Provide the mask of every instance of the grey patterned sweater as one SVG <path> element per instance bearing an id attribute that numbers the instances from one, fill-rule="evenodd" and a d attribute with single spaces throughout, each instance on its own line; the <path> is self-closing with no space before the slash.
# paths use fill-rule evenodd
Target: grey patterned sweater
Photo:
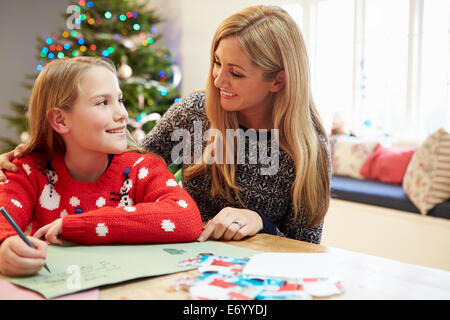
<path id="1" fill-rule="evenodd" d="M 280 148 L 278 154 L 278 166 L 276 174 L 261 175 L 261 168 L 269 166 L 253 161 L 249 161 L 249 143 L 245 143 L 245 163 L 236 165 L 236 183 L 240 190 L 240 196 L 247 209 L 260 213 L 266 229 L 267 224 L 275 226 L 275 234 L 281 236 L 314 243 L 320 244 L 323 222 L 314 227 L 307 227 L 305 214 L 301 209 L 294 221 L 293 215 L 294 211 L 290 194 L 291 187 L 295 178 L 295 169 L 293 160 Z M 204 92 L 195 92 L 183 98 L 169 108 L 162 118 L 139 145 L 162 156 L 168 164 L 173 162 L 172 150 L 180 145 L 181 138 L 172 138 L 172 133 L 177 129 L 184 129 L 190 131 L 192 155 L 195 155 L 194 147 L 203 148 L 205 143 L 201 146 L 194 144 L 194 132 L 199 132 L 199 123 L 202 127 L 200 131 L 204 134 L 209 129 L 209 122 L 206 116 L 204 103 L 205 99 Z M 222 209 L 228 206 L 231 207 L 242 208 L 238 201 L 231 203 L 221 197 L 212 198 L 210 193 L 211 185 L 211 177 L 206 174 L 202 174 L 193 179 L 188 180 L 183 177 L 182 182 L 183 186 L 197 203 L 204 221 L 210 220 Z M 270 154 L 270 139 L 267 143 L 269 156 Z M 193 165 L 183 163 L 183 168 Z"/>

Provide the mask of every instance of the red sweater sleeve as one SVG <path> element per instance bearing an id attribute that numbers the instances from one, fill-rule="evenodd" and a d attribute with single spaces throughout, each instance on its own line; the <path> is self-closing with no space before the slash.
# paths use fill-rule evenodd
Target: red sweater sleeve
<path id="1" fill-rule="evenodd" d="M 18 172 L 13 172 L 5 171 L 7 178 L 6 182 L 0 182 L 0 206 L 4 207 L 19 227 L 24 231 L 25 231 L 32 218 L 37 197 L 37 190 L 38 186 L 37 181 L 37 173 L 35 163 L 30 155 L 27 155 L 20 159 L 16 159 L 13 163 L 18 167 Z M 16 232 L 4 217 L 0 213 L 0 242 L 1 242 L 8 237 L 16 234 Z"/>
<path id="2" fill-rule="evenodd" d="M 202 223 L 200 213 L 196 204 L 189 194 L 180 186 L 176 182 L 174 177 L 168 170 L 164 162 L 155 156 L 147 154 L 130 176 L 135 192 L 136 202 L 133 206 L 111 207 L 105 207 L 76 215 L 68 215 L 63 218 L 62 231 L 64 239 L 82 244 L 129 243 L 154 243 L 187 242 L 196 240 L 202 231 Z"/>

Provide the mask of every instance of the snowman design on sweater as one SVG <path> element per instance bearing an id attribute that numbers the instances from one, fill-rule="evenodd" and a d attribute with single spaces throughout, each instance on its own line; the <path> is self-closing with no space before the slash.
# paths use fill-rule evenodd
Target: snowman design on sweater
<path id="1" fill-rule="evenodd" d="M 114 201 L 119 201 L 119 203 L 117 207 L 129 206 L 133 206 L 134 205 L 134 201 L 133 200 L 129 195 L 130 190 L 132 189 L 133 185 L 132 179 L 128 175 L 130 171 L 127 167 L 124 171 L 125 178 L 119 193 L 113 192 L 110 194 L 119 198 L 112 198 L 109 200 Z"/>
<path id="2" fill-rule="evenodd" d="M 19 226 L 24 231 L 31 222 L 31 235 L 40 228 L 51 223 L 57 219 L 61 219 L 61 236 L 64 240 L 84 244 L 129 243 L 160 243 L 193 241 L 200 235 L 202 227 L 201 217 L 197 206 L 187 192 L 175 182 L 174 176 L 169 172 L 163 160 L 151 154 L 140 154 L 133 152 L 126 152 L 114 156 L 103 175 L 96 182 L 86 182 L 74 180 L 67 169 L 63 156 L 54 154 L 49 162 L 46 154 L 32 153 L 14 161 L 19 168 L 17 172 L 7 172 L 8 182 L 0 185 L 0 202 L 11 215 Z M 6 220 L 0 214 L 0 241 L 16 233 Z"/>
<path id="3" fill-rule="evenodd" d="M 39 198 L 39 202 L 42 207 L 51 211 L 57 209 L 59 206 L 61 197 L 56 191 L 54 185 L 58 180 L 58 176 L 54 169 L 51 165 L 50 161 L 47 161 L 45 168 L 46 169 L 40 168 L 37 170 L 42 173 L 46 177 L 48 184 L 45 185 Z"/>

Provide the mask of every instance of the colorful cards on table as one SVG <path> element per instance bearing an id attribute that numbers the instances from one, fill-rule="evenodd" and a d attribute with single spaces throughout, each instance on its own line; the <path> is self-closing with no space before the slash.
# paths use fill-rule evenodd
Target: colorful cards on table
<path id="1" fill-rule="evenodd" d="M 260 269 L 257 276 L 245 271 L 249 265 L 254 267 L 259 265 L 258 258 L 256 258 L 256 264 L 251 261 L 259 255 L 255 255 L 251 258 L 239 258 L 209 254 L 199 254 L 198 256 L 183 260 L 179 262 L 179 266 L 198 266 L 199 276 L 195 277 L 181 277 L 175 280 L 173 285 L 178 288 L 183 287 L 189 290 L 189 293 L 196 299 L 231 300 L 235 299 L 244 300 L 252 300 L 297 299 L 295 300 L 311 299 L 314 297 L 325 297 L 342 293 L 344 289 L 340 281 L 335 279 L 324 277 L 302 277 L 297 275 L 293 278 L 290 274 L 273 276 L 269 273 L 265 274 Z M 283 261 L 275 261 L 276 264 L 281 265 Z M 288 258 L 290 254 L 281 254 Z"/>

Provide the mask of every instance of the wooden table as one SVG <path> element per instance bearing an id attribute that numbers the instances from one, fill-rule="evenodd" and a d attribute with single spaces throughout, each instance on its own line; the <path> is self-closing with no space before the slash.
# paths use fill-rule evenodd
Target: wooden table
<path id="1" fill-rule="evenodd" d="M 264 234 L 259 234 L 242 241 L 229 241 L 225 243 L 261 251 L 276 252 L 329 252 L 338 255 L 339 261 L 335 266 L 342 279 L 345 290 L 343 294 L 330 297 L 332 299 L 450 299 L 450 272 L 395 261 L 340 249 L 327 247 L 290 239 Z M 197 269 L 190 271 L 163 276 L 135 280 L 115 285 L 107 286 L 100 288 L 99 299 L 114 300 L 120 299 L 147 300 L 151 299 L 160 300 L 193 300 L 187 291 L 177 290 L 171 285 L 175 279 L 188 275 L 198 275 Z"/>

